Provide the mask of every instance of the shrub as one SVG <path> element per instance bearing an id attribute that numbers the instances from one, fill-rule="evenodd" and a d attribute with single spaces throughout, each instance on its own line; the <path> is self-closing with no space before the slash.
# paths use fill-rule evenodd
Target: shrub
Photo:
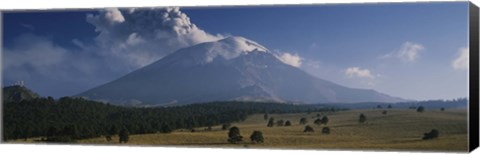
<path id="1" fill-rule="evenodd" d="M 288 119 L 285 123 L 285 126 L 291 126 L 291 123 Z"/>
<path id="2" fill-rule="evenodd" d="M 274 119 L 275 118 L 271 117 L 268 122 L 267 127 L 273 127 L 274 125 Z"/>
<path id="3" fill-rule="evenodd" d="M 299 123 L 302 125 L 308 124 L 307 123 L 307 119 L 304 117 L 301 118 Z"/>
<path id="4" fill-rule="evenodd" d="M 253 143 L 263 143 L 264 141 L 263 133 L 260 131 L 255 131 L 251 134 L 250 139 Z"/>
<path id="5" fill-rule="evenodd" d="M 327 125 L 327 124 L 329 120 L 327 116 L 324 116 L 321 120 L 321 124 Z"/>
<path id="6" fill-rule="evenodd" d="M 432 129 L 430 132 L 426 133 L 424 133 L 424 137 L 421 139 L 426 140 L 437 138 L 438 138 L 439 134 L 439 131 L 435 129 Z"/>
<path id="7" fill-rule="evenodd" d="M 359 123 L 364 123 L 366 120 L 366 116 L 362 113 L 361 115 L 360 113 L 359 119 Z"/>
<path id="8" fill-rule="evenodd" d="M 425 110 L 423 106 L 419 106 L 417 109 L 417 112 L 423 112 Z"/>
<path id="9" fill-rule="evenodd" d="M 307 125 L 307 127 L 306 125 L 304 131 L 305 133 L 310 132 L 314 132 L 314 130 L 311 126 Z"/>
<path id="10" fill-rule="evenodd" d="M 328 127 L 323 127 L 322 130 L 322 134 L 330 134 L 330 128 Z"/>

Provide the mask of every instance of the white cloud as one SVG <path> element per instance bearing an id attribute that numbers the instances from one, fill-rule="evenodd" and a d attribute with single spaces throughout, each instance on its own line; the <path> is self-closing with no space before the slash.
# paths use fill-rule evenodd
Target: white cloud
<path id="1" fill-rule="evenodd" d="M 143 42 L 145 42 L 145 40 L 143 40 L 139 35 L 138 37 L 137 33 L 133 33 L 129 35 L 127 40 L 126 43 L 127 44 L 131 46 L 134 46 L 139 44 Z"/>
<path id="2" fill-rule="evenodd" d="M 303 59 L 297 54 L 283 53 L 280 57 L 283 62 L 287 64 L 291 65 L 295 67 L 300 67 L 302 63 L 301 60 Z"/>
<path id="3" fill-rule="evenodd" d="M 453 60 L 452 65 L 453 69 L 458 70 L 468 70 L 469 64 L 469 48 L 461 48 L 458 50 L 457 57 Z"/>
<path id="4" fill-rule="evenodd" d="M 191 22 L 188 16 L 177 8 L 151 8 L 149 9 L 131 9 L 127 10 L 109 9 L 99 12 L 99 14 L 90 14 L 86 17 L 87 22 L 95 26 L 96 30 L 99 34 L 95 39 L 96 41 L 95 50 L 100 51 L 102 56 L 108 57 L 111 66 L 120 66 L 114 69 L 124 69 L 133 70 L 149 64 L 179 49 L 200 43 L 214 41 L 224 38 L 222 35 L 212 35 L 199 28 Z"/>
<path id="5" fill-rule="evenodd" d="M 423 45 L 415 43 L 407 42 L 403 44 L 401 49 L 398 51 L 398 55 L 399 57 L 408 61 L 415 61 L 420 56 L 419 53 L 424 50 L 424 49 Z"/>
<path id="6" fill-rule="evenodd" d="M 283 52 L 276 50 L 275 49 L 272 53 L 276 56 L 275 57 L 284 63 L 295 67 L 299 67 L 303 64 L 302 63 L 303 58 L 298 55 L 297 53 L 293 54 L 287 52 Z"/>
<path id="7" fill-rule="evenodd" d="M 408 62 L 412 62 L 417 60 L 420 56 L 420 53 L 424 51 L 425 49 L 425 48 L 422 44 L 409 42 L 407 41 L 402 45 L 400 49 L 391 53 L 389 53 L 380 57 L 381 58 L 397 58 Z"/>
<path id="8" fill-rule="evenodd" d="M 72 43 L 78 47 L 81 48 L 86 48 L 85 44 L 81 41 L 78 39 L 72 39 Z"/>
<path id="9" fill-rule="evenodd" d="M 375 78 L 374 74 L 373 76 L 370 70 L 366 69 L 362 69 L 358 67 L 350 67 L 345 70 L 345 75 L 346 75 L 350 78 L 356 77 L 359 78 L 376 79 Z"/>
<path id="10" fill-rule="evenodd" d="M 118 9 L 112 8 L 109 8 L 105 9 L 105 15 L 106 19 L 110 21 L 112 23 L 121 23 L 125 21 L 125 20 L 122 14 Z"/>
<path id="11" fill-rule="evenodd" d="M 50 41 L 41 37 L 29 34 L 24 34 L 26 35 L 22 35 L 15 40 L 14 47 L 13 49 L 6 48 L 3 56 L 9 58 L 4 58 L 4 69 L 14 69 L 26 65 L 35 68 L 35 70 L 59 64 L 64 60 L 67 53 L 67 50 L 61 47 L 56 46 Z"/>

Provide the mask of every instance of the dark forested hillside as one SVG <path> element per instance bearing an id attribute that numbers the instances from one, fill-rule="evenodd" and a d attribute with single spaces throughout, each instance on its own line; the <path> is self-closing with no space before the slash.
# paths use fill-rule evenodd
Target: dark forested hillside
<path id="1" fill-rule="evenodd" d="M 17 102 L 13 101 L 4 101 L 3 108 L 3 141 L 7 140 L 34 137 L 42 137 L 45 141 L 68 142 L 83 138 L 97 137 L 103 135 L 116 135 L 121 128 L 126 128 L 130 134 L 137 134 L 161 132 L 167 133 L 175 129 L 184 128 L 191 128 L 216 125 L 244 120 L 248 115 L 256 113 L 285 113 L 328 110 L 327 108 L 302 105 L 283 104 L 275 103 L 241 102 L 215 102 L 172 107 L 142 108 L 116 106 L 87 100 L 80 98 L 75 98 L 65 97 L 55 100 L 50 97 L 48 98 L 39 98 Z"/>
<path id="2" fill-rule="evenodd" d="M 12 86 L 4 87 L 3 89 L 3 93 L 2 97 L 4 102 L 6 101 L 10 102 L 10 101 L 14 102 L 18 102 L 24 100 L 31 100 L 39 97 L 39 95 L 27 88 L 23 86 L 18 85 L 14 85 Z"/>

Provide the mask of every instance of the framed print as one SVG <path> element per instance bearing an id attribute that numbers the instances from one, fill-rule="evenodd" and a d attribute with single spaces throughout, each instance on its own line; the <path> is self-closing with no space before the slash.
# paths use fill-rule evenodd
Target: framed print
<path id="1" fill-rule="evenodd" d="M 86 9 L 2 10 L 2 144 L 46 144 L 136 146 L 153 146 L 274 149 L 415 151 L 426 152 L 468 152 L 478 147 L 479 119 L 478 7 L 467 1 L 444 2 L 274 5 L 104 8 Z"/>

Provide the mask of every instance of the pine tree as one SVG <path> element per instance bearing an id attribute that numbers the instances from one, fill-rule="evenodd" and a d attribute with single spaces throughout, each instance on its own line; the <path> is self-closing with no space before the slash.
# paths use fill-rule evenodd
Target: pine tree
<path id="1" fill-rule="evenodd" d="M 238 127 L 234 126 L 235 127 L 231 127 L 228 134 L 228 142 L 232 143 L 234 144 L 242 141 L 243 139 L 241 138 L 243 138 L 240 133 L 240 131 Z"/>
<path id="2" fill-rule="evenodd" d="M 314 130 L 311 126 L 307 125 L 307 127 L 306 125 L 304 131 L 305 133 L 308 132 L 314 132 Z"/>
<path id="3" fill-rule="evenodd" d="M 163 124 L 161 128 L 161 132 L 166 133 L 171 133 L 172 131 L 171 127 L 167 124 L 165 124 L 167 123 Z"/>
<path id="4" fill-rule="evenodd" d="M 252 142 L 257 143 L 263 143 L 264 141 L 263 133 L 260 131 L 255 131 L 251 134 L 250 138 Z"/>
<path id="5" fill-rule="evenodd" d="M 423 106 L 420 106 L 417 108 L 417 112 L 424 112 L 424 110 L 425 110 Z"/>
<path id="6" fill-rule="evenodd" d="M 111 126 L 108 132 L 109 135 L 113 136 L 119 133 L 117 127 L 115 125 L 111 125 Z"/>
<path id="7" fill-rule="evenodd" d="M 271 116 L 268 122 L 267 127 L 273 127 L 274 125 L 274 118 L 272 117 Z"/>
<path id="8" fill-rule="evenodd" d="M 364 123 L 366 120 L 366 116 L 362 113 L 361 115 L 360 113 L 359 119 L 359 123 Z"/>
<path id="9" fill-rule="evenodd" d="M 330 121 L 329 120 L 327 116 L 324 116 L 321 120 L 321 124 L 328 125 L 326 124 Z"/>
<path id="10" fill-rule="evenodd" d="M 127 143 L 129 140 L 129 131 L 124 127 L 119 133 L 119 143 Z"/>
<path id="11" fill-rule="evenodd" d="M 439 134 L 439 131 L 435 129 L 432 129 L 430 132 L 426 133 L 424 133 L 424 137 L 421 139 L 426 140 L 437 138 L 438 138 Z"/>
<path id="12" fill-rule="evenodd" d="M 288 119 L 285 123 L 285 126 L 291 126 L 291 123 Z"/>
<path id="13" fill-rule="evenodd" d="M 304 117 L 301 118 L 299 123 L 302 125 L 308 124 L 307 123 L 307 119 Z"/>

